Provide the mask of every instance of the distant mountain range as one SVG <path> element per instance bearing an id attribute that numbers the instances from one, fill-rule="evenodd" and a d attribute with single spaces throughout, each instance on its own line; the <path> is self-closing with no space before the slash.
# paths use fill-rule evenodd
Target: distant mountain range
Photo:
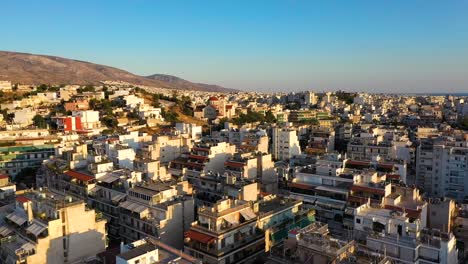
<path id="1" fill-rule="evenodd" d="M 55 85 L 66 84 L 97 84 L 101 81 L 122 81 L 138 85 L 142 85 L 184 90 L 210 91 L 213 92 L 232 92 L 237 90 L 225 88 L 217 85 L 195 83 L 170 75 L 156 74 L 148 76 L 139 76 L 123 70 L 108 66 L 82 61 L 53 56 L 4 51 L 0 51 L 0 80 L 8 80 L 13 83 L 28 84 L 51 84 Z"/>

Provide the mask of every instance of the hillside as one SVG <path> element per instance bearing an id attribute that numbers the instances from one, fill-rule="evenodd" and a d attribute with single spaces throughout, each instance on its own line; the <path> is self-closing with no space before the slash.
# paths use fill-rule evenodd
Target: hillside
<path id="1" fill-rule="evenodd" d="M 146 78 L 172 84 L 176 86 L 180 89 L 191 90 L 209 91 L 218 92 L 223 91 L 228 92 L 232 92 L 233 90 L 216 85 L 200 83 L 194 83 L 175 76 L 162 74 L 152 74 L 154 75 L 146 76 Z"/>
<path id="2" fill-rule="evenodd" d="M 184 90 L 214 91 L 219 92 L 234 91 L 215 85 L 207 85 L 197 84 L 175 77 L 183 81 L 160 80 L 156 77 L 149 78 L 133 74 L 127 71 L 108 66 L 53 56 L 4 51 L 0 51 L 0 80 L 9 80 L 13 83 L 30 84 L 51 84 L 55 85 L 64 84 L 97 84 L 101 81 L 123 81 L 137 85 L 141 85 Z"/>

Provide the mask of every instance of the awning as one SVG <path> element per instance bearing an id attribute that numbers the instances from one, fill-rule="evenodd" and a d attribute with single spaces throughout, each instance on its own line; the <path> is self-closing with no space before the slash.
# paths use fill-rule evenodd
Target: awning
<path id="1" fill-rule="evenodd" d="M 5 237 L 12 233 L 14 231 L 7 226 L 1 226 L 0 229 L 0 236 Z"/>
<path id="2" fill-rule="evenodd" d="M 255 213 L 253 212 L 251 208 L 246 208 L 248 209 L 243 210 L 240 212 L 242 216 L 243 216 L 245 220 L 249 220 L 254 219 L 257 217 Z"/>
<path id="3" fill-rule="evenodd" d="M 94 193 L 95 194 L 101 190 L 101 187 L 100 186 L 97 186 L 93 187 L 90 191 L 90 193 Z"/>
<path id="4" fill-rule="evenodd" d="M 112 194 L 111 199 L 114 202 L 119 202 L 126 197 L 126 194 L 122 193 L 117 193 L 119 194 Z"/>
<path id="5" fill-rule="evenodd" d="M 346 190 L 334 187 L 323 186 L 319 186 L 315 189 L 318 190 L 320 190 L 328 192 L 335 193 L 344 194 L 344 195 L 348 194 L 348 191 Z"/>
<path id="6" fill-rule="evenodd" d="M 21 249 L 28 252 L 34 249 L 35 247 L 32 243 L 26 242 L 28 243 L 23 244 L 20 249 Z"/>
<path id="7" fill-rule="evenodd" d="M 110 175 L 111 174 L 107 174 L 101 177 L 97 178 L 97 181 L 108 183 L 111 183 L 118 180 L 120 178 Z"/>
<path id="8" fill-rule="evenodd" d="M 193 230 L 190 230 L 185 233 L 185 237 L 195 240 L 203 244 L 206 244 L 211 242 L 216 239 L 215 238 L 206 234 L 198 232 Z"/>
<path id="9" fill-rule="evenodd" d="M 28 232 L 33 234 L 33 235 L 37 236 L 47 229 L 47 227 L 40 224 L 36 222 L 34 222 L 25 230 Z"/>
<path id="10" fill-rule="evenodd" d="M 229 215 L 223 216 L 223 219 L 227 221 L 229 223 L 233 225 L 235 225 L 239 224 L 238 220 L 236 219 L 234 214 Z"/>
<path id="11" fill-rule="evenodd" d="M 147 209 L 147 207 L 143 205 L 138 204 L 130 201 L 125 201 L 120 204 L 120 208 L 121 207 L 125 209 L 129 210 L 136 213 L 140 213 Z"/>
<path id="12" fill-rule="evenodd" d="M 6 218 L 20 226 L 21 226 L 27 221 L 27 217 L 19 212 L 17 212 L 15 211 L 6 216 Z"/>

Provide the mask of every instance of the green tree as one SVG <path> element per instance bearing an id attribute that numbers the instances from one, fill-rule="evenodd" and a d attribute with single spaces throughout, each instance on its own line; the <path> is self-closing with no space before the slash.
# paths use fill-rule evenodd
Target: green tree
<path id="1" fill-rule="evenodd" d="M 42 128 L 47 128 L 47 123 L 45 119 L 45 118 L 40 115 L 35 115 L 33 118 L 33 123 L 36 127 L 40 128 L 44 129 Z"/>
<path id="2" fill-rule="evenodd" d="M 461 119 L 460 123 L 460 127 L 463 129 L 468 130 L 468 115 L 466 115 Z"/>
<path id="3" fill-rule="evenodd" d="M 42 84 L 40 85 L 36 88 L 37 93 L 38 92 L 44 92 L 48 90 L 49 86 L 45 84 Z"/>
<path id="4" fill-rule="evenodd" d="M 15 180 L 15 182 L 19 185 L 23 185 L 21 184 L 27 185 L 25 186 L 29 188 L 35 186 L 37 168 L 27 167 L 23 169 L 16 175 Z"/>
<path id="5" fill-rule="evenodd" d="M 112 116 L 104 116 L 102 119 L 103 123 L 107 126 L 105 127 L 112 128 L 117 128 L 118 124 L 118 122 L 116 118 Z"/>
<path id="6" fill-rule="evenodd" d="M 270 110 L 266 112 L 265 115 L 265 122 L 272 124 L 270 123 L 276 123 L 277 121 L 271 110 Z"/>

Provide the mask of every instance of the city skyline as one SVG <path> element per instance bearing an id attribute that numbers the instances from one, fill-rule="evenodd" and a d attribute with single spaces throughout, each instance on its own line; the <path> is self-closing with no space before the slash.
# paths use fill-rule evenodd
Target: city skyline
<path id="1" fill-rule="evenodd" d="M 5 2 L 5 20 L 13 23 L 4 23 L 1 28 L 5 35 L 0 46 L 0 50 L 36 53 L 64 57 L 117 67 L 142 76 L 157 73 L 174 75 L 191 81 L 216 84 L 226 87 L 250 91 L 291 91 L 310 90 L 323 91 L 332 90 L 409 93 L 440 92 L 452 93 L 465 91 L 468 84 L 468 19 L 464 14 L 467 2 L 442 3 L 434 1 L 394 1 L 390 3 L 362 2 L 307 3 L 296 1 L 274 1 L 250 3 L 244 2 L 228 3 L 210 2 L 202 5 L 195 1 L 185 2 L 183 7 L 175 3 L 138 1 L 133 3 L 121 1 L 106 2 L 64 3 L 54 1 L 37 3 L 27 2 Z"/>

